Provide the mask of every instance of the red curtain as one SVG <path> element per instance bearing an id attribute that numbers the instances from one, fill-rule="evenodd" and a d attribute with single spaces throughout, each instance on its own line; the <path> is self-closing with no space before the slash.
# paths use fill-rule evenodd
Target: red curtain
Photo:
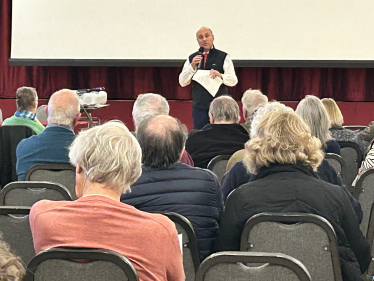
<path id="1" fill-rule="evenodd" d="M 153 92 L 161 94 L 170 100 L 187 100 L 191 99 L 190 87 L 183 88 L 178 85 L 178 77 L 182 67 L 35 67 L 9 66 L 11 30 L 11 0 L 2 0 L 0 6 L 0 39 L 2 43 L 0 47 L 0 98 L 14 98 L 16 89 L 23 85 L 35 87 L 38 92 L 39 98 L 47 98 L 58 89 L 65 88 L 75 89 L 97 87 L 103 86 L 107 89 L 109 99 L 135 99 L 138 94 L 146 92 Z M 249 88 L 259 89 L 271 99 L 286 101 L 296 101 L 308 94 L 313 94 L 322 98 L 331 97 L 338 101 L 374 101 L 374 89 L 372 81 L 374 70 L 361 68 L 236 68 L 239 84 L 228 91 L 235 99 L 240 100 L 242 93 Z"/>

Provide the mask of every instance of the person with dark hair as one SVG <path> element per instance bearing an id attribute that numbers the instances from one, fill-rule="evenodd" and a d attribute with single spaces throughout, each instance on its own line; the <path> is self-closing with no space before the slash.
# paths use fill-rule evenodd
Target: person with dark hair
<path id="1" fill-rule="evenodd" d="M 161 115 L 146 120 L 140 124 L 137 130 L 137 138 L 142 150 L 142 173 L 140 177 L 131 187 L 131 191 L 121 195 L 121 201 L 143 211 L 150 212 L 174 212 L 184 216 L 192 223 L 196 234 L 199 253 L 201 261 L 212 252 L 218 226 L 218 218 L 223 208 L 223 204 L 218 179 L 211 171 L 193 167 L 179 162 L 187 137 L 187 128 L 177 119 L 169 116 Z"/>
<path id="2" fill-rule="evenodd" d="M 36 117 L 36 110 L 38 106 L 38 98 L 37 93 L 35 89 L 31 87 L 19 87 L 16 92 L 16 97 L 17 111 L 11 117 L 4 120 L 3 125 L 24 125 L 29 127 L 34 130 L 37 135 L 45 130 L 44 126 L 40 123 Z"/>

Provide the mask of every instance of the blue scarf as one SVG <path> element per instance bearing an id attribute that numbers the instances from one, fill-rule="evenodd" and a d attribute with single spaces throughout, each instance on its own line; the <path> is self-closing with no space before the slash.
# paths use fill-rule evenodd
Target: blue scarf
<path id="1" fill-rule="evenodd" d="M 39 122 L 36 117 L 36 115 L 31 112 L 27 111 L 19 111 L 17 110 L 14 115 L 14 116 L 27 119 L 30 119 L 36 122 Z"/>

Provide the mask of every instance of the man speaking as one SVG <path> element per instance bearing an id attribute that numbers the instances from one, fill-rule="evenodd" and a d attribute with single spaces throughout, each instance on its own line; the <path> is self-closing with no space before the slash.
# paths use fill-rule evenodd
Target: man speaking
<path id="1" fill-rule="evenodd" d="M 232 61 L 228 54 L 215 48 L 213 44 L 214 38 L 212 31 L 206 27 L 202 27 L 196 32 L 197 41 L 200 47 L 199 51 L 191 54 L 185 63 L 179 77 L 179 82 L 182 87 L 189 85 L 192 80 L 192 92 L 193 108 L 192 113 L 194 129 L 200 129 L 209 123 L 208 113 L 210 102 L 216 97 L 223 95 L 228 94 L 227 86 L 235 86 L 238 82 Z M 211 77 L 211 81 L 204 79 L 205 71 Z M 198 70 L 205 70 L 198 75 L 194 78 L 195 74 L 197 74 Z"/>

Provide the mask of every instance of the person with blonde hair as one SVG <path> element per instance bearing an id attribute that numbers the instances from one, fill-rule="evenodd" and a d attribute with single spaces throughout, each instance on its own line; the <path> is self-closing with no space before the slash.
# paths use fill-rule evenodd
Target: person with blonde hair
<path id="1" fill-rule="evenodd" d="M 369 143 L 364 140 L 358 136 L 358 132 L 347 129 L 342 126 L 344 122 L 343 116 L 338 106 L 334 100 L 330 98 L 325 98 L 321 100 L 327 112 L 330 119 L 331 123 L 329 130 L 331 133 L 333 139 L 337 141 L 341 141 L 352 142 L 356 143 L 360 146 L 362 153 L 366 153 L 365 152 L 369 144 Z"/>
<path id="2" fill-rule="evenodd" d="M 295 111 L 305 122 L 310 128 L 312 135 L 316 137 L 320 140 L 322 144 L 322 148 L 325 153 L 334 153 L 340 155 L 340 146 L 336 141 L 332 139 L 331 134 L 329 130 L 331 122 L 326 110 L 321 101 L 317 96 L 307 95 L 304 99 L 303 98 L 297 106 Z"/>
<path id="3" fill-rule="evenodd" d="M 252 129 L 251 140 L 246 142 L 244 164 L 249 173 L 253 174 L 251 181 L 234 190 L 227 199 L 224 211 L 221 217 L 216 245 L 216 251 L 234 251 L 239 250 L 241 233 L 246 221 L 254 215 L 263 212 L 288 213 L 309 213 L 318 215 L 327 219 L 333 226 L 337 235 L 338 246 L 341 260 L 343 280 L 360 280 L 360 274 L 366 271 L 371 260 L 369 246 L 359 228 L 358 220 L 342 187 L 330 184 L 321 180 L 315 172 L 323 159 L 320 140 L 312 135 L 309 126 L 295 113 L 291 110 L 273 110 L 262 116 L 255 116 Z"/>
<path id="4" fill-rule="evenodd" d="M 181 253 L 175 226 L 168 218 L 162 215 L 143 212 L 129 205 L 120 202 L 120 196 L 141 176 L 141 149 L 139 143 L 123 123 L 112 121 L 105 124 L 80 132 L 70 147 L 69 157 L 71 162 L 76 168 L 76 194 L 78 198 L 76 201 L 56 201 L 42 200 L 33 205 L 30 212 L 30 224 L 36 253 L 52 247 L 73 247 L 102 248 L 115 251 L 127 257 L 132 263 L 136 270 L 140 280 L 185 280 Z"/>
<path id="5" fill-rule="evenodd" d="M 9 280 L 20 281 L 25 274 L 25 269 L 20 258 L 11 253 L 9 245 L 2 239 L 2 233 L 0 233 L 0 281 L 5 281 Z"/>

